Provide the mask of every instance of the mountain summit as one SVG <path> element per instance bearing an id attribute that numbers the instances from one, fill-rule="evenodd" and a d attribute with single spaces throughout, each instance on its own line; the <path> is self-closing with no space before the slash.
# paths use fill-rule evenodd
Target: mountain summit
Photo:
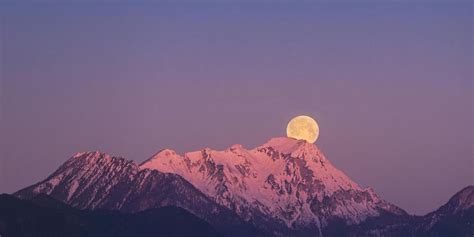
<path id="1" fill-rule="evenodd" d="M 209 197 L 213 199 L 218 203 L 234 211 L 240 216 L 246 220 L 267 226 L 269 222 L 282 224 L 289 228 L 314 228 L 318 230 L 327 225 L 333 219 L 341 219 L 348 224 L 357 224 L 369 217 L 378 216 L 382 213 L 388 212 L 398 215 L 405 215 L 405 211 L 379 198 L 371 188 L 362 188 L 334 166 L 330 162 L 314 144 L 290 138 L 283 137 L 272 139 L 266 143 L 248 151 L 240 145 L 234 145 L 223 151 L 205 149 L 180 155 L 170 150 L 163 150 L 140 165 L 140 169 L 148 169 L 180 175 Z"/>
<path id="2" fill-rule="evenodd" d="M 359 224 L 370 218 L 376 218 L 386 216 L 404 217 L 408 215 L 401 209 L 382 199 L 370 188 L 362 188 L 334 166 L 330 162 L 314 144 L 290 138 L 273 138 L 266 143 L 253 149 L 248 150 L 240 145 L 234 145 L 222 151 L 213 150 L 208 148 L 180 155 L 169 149 L 162 150 L 140 165 L 122 158 L 114 157 L 98 152 L 78 153 L 67 161 L 45 180 L 20 191 L 14 195 L 23 198 L 30 198 L 41 193 L 47 194 L 74 207 L 82 209 L 99 209 L 120 210 L 126 212 L 136 212 L 163 206 L 175 206 L 183 208 L 212 224 L 222 231 L 232 230 L 237 235 L 244 235 L 256 227 L 260 230 L 271 235 L 312 236 L 320 236 L 334 223 L 350 226 Z"/>
<path id="3" fill-rule="evenodd" d="M 95 151 L 78 153 L 69 159 L 45 180 L 17 192 L 13 195 L 28 200 L 40 194 L 46 194 L 75 208 L 82 209 L 95 209 L 118 210 L 125 212 L 135 213 L 155 208 L 167 206 L 173 206 L 182 208 L 213 225 L 218 231 L 235 233 L 235 236 L 246 235 L 249 231 L 253 233 L 253 227 L 245 223 L 235 214 L 226 208 L 219 205 L 198 190 L 179 175 L 161 172 L 154 170 L 142 170 L 132 161 Z"/>
<path id="4" fill-rule="evenodd" d="M 474 236 L 474 186 L 471 185 L 466 187 L 457 193 L 445 204 L 435 211 L 424 216 L 416 228 L 416 236 Z"/>

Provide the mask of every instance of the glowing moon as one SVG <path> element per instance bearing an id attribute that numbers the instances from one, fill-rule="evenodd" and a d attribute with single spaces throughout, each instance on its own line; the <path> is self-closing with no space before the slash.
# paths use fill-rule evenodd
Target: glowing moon
<path id="1" fill-rule="evenodd" d="M 294 138 L 300 140 L 305 140 L 310 143 L 314 143 L 317 139 L 319 135 L 319 127 L 316 121 L 312 118 L 308 116 L 298 116 L 294 118 L 288 123 L 287 128 L 287 136 L 291 138 Z"/>

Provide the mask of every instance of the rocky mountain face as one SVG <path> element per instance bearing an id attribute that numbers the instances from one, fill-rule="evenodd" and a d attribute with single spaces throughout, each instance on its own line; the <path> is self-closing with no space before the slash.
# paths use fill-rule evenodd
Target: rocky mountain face
<path id="1" fill-rule="evenodd" d="M 474 186 L 470 185 L 457 193 L 444 205 L 435 211 L 423 216 L 409 216 L 402 218 L 384 215 L 377 218 L 369 218 L 361 224 L 347 228 L 345 226 L 345 233 L 351 233 L 344 236 L 353 236 L 352 233 L 358 233 L 354 236 L 367 236 L 373 234 L 380 236 L 401 236 L 424 237 L 470 237 L 474 236 Z"/>
<path id="2" fill-rule="evenodd" d="M 448 202 L 437 210 L 422 217 L 415 229 L 416 236 L 470 236 L 468 237 L 474 236 L 474 186 L 468 186 L 454 195 Z"/>
<path id="3" fill-rule="evenodd" d="M 198 190 L 183 178 L 174 174 L 164 173 L 154 170 L 141 169 L 134 163 L 121 158 L 114 157 L 98 152 L 88 152 L 77 154 L 68 160 L 51 175 L 43 181 L 19 191 L 14 195 L 23 199 L 29 199 L 39 194 L 46 194 L 75 208 L 82 209 L 97 209 L 118 210 L 126 212 L 138 212 L 153 208 L 168 206 L 174 206 L 182 208 L 207 221 L 222 232 L 233 233 L 237 236 L 248 232 L 254 233 L 253 227 L 247 224 L 231 211 L 219 205 Z"/>
<path id="4" fill-rule="evenodd" d="M 324 228 L 333 220 L 343 220 L 347 225 L 357 224 L 369 217 L 379 216 L 382 212 L 397 215 L 407 215 L 404 211 L 378 197 L 372 189 L 362 188 L 330 163 L 316 146 L 305 141 L 288 138 L 273 138 L 268 143 L 251 150 L 247 150 L 239 145 L 235 145 L 223 151 L 217 151 L 209 149 L 187 153 L 182 156 L 171 150 L 162 150 L 139 166 L 143 170 L 157 170 L 162 172 L 176 174 L 182 176 L 202 192 L 220 204 L 232 210 L 246 220 L 259 225 L 265 225 L 269 222 L 279 224 L 293 230 L 305 229 L 317 232 L 321 235 Z"/>
<path id="5" fill-rule="evenodd" d="M 140 165 L 122 158 L 114 157 L 98 152 L 79 153 L 71 158 L 45 180 L 19 191 L 15 195 L 23 199 L 29 199 L 39 194 L 46 194 L 77 209 L 103 209 L 134 213 L 159 207 L 170 206 L 179 207 L 208 222 L 223 235 L 231 236 L 433 236 L 446 228 L 437 228 L 454 216 L 459 217 L 463 227 L 462 236 L 472 230 L 472 219 L 472 187 L 455 196 L 450 202 L 435 212 L 423 217 L 410 216 L 404 211 L 379 197 L 372 189 L 361 187 L 330 163 L 316 146 L 303 141 L 287 138 L 274 138 L 266 143 L 253 149 L 248 150 L 239 145 L 234 145 L 224 151 L 216 151 L 208 148 L 180 155 L 169 149 L 162 150 Z"/>

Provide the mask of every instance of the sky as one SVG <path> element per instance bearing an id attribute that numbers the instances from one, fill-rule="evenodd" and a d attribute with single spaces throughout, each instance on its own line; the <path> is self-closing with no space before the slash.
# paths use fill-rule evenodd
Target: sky
<path id="1" fill-rule="evenodd" d="M 445 203 L 455 192 L 474 182 L 473 73 L 473 23 L 472 2 L 418 1 L 414 3 L 400 1 L 374 2 L 301 2 L 237 1 L 192 3 L 145 1 L 138 3 L 112 1 L 80 3 L 76 1 L 31 1 L 27 3 L 0 2 L 0 76 L 0 193 L 11 193 L 45 178 L 76 152 L 97 150 L 142 162 L 161 149 L 171 148 L 181 153 L 209 147 L 220 150 L 237 143 L 252 148 L 264 143 L 272 137 L 284 136 L 287 122 L 296 115 L 305 114 L 317 119 L 320 127 L 320 136 L 316 144 L 333 164 L 362 186 L 370 186 L 383 198 L 414 214 L 425 214 Z"/>

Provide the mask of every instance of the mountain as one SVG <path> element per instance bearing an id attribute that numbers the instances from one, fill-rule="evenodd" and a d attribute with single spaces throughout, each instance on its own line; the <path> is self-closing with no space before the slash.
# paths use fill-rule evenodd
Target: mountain
<path id="1" fill-rule="evenodd" d="M 19 191 L 14 195 L 23 199 L 30 199 L 39 194 L 46 194 L 75 208 L 97 210 L 95 209 L 116 210 L 134 213 L 160 207 L 173 206 L 182 208 L 210 223 L 220 232 L 238 236 L 256 232 L 254 228 L 243 221 L 233 212 L 218 204 L 198 190 L 179 175 L 161 172 L 156 170 L 142 169 L 132 162 L 118 157 L 114 157 L 98 152 L 87 152 L 77 154 L 68 160 L 51 175 L 43 181 Z"/>
<path id="2" fill-rule="evenodd" d="M 249 151 L 240 145 L 234 145 L 223 151 L 217 151 L 207 148 L 199 151 L 186 153 L 182 156 L 169 149 L 162 150 L 140 165 L 141 170 L 156 170 L 162 172 L 180 175 L 202 192 L 220 204 L 232 210 L 244 219 L 253 223 L 257 226 L 276 226 L 289 229 L 294 237 L 300 230 L 304 230 L 303 236 L 309 232 L 323 234 L 326 228 L 334 222 L 350 225 L 358 224 L 370 217 L 377 217 L 382 215 L 407 216 L 406 212 L 382 199 L 370 188 L 362 188 L 334 166 L 330 162 L 315 145 L 304 141 L 290 138 L 274 138 L 264 144 Z"/>
<path id="3" fill-rule="evenodd" d="M 362 188 L 330 163 L 316 146 L 305 141 L 288 138 L 273 138 L 268 142 L 249 151 L 237 144 L 223 151 L 217 151 L 207 148 L 199 151 L 187 153 L 182 156 L 169 149 L 162 150 L 140 165 L 122 158 L 114 157 L 98 152 L 78 153 L 67 161 L 45 180 L 17 192 L 15 196 L 28 199 L 42 193 L 50 196 L 76 208 L 94 210 L 98 209 L 115 210 L 134 213 L 157 207 L 170 206 L 180 207 L 210 223 L 223 234 L 236 236 L 249 235 L 309 236 L 321 236 L 339 231 L 341 227 L 356 226 L 374 218 L 383 220 L 402 219 L 408 217 L 406 212 L 382 199 L 371 188 Z"/>
<path id="4" fill-rule="evenodd" d="M 381 236 L 440 237 L 470 237 L 474 236 L 474 186 L 468 186 L 457 193 L 444 205 L 435 211 L 423 216 L 410 216 L 403 218 L 396 218 L 388 216 L 381 218 L 369 218 L 361 224 L 349 228 L 345 227 L 345 234 L 340 236 L 354 236 L 346 233 L 357 233 L 357 236 L 367 236 L 375 233 Z"/>
<path id="5" fill-rule="evenodd" d="M 170 149 L 161 150 L 140 165 L 128 160 L 98 152 L 79 153 L 70 158 L 45 180 L 17 192 L 15 196 L 28 201 L 19 206 L 30 206 L 21 212 L 10 214 L 9 218 L 24 220 L 20 223 L 10 221 L 8 226 L 30 230 L 52 229 L 63 235 L 73 236 L 77 233 L 101 233 L 105 235 L 132 236 L 143 229 L 142 234 L 152 233 L 148 228 L 158 220 L 170 227 L 176 227 L 176 221 L 182 220 L 186 229 L 207 222 L 222 236 L 470 236 L 474 236 L 474 187 L 470 186 L 457 193 L 444 205 L 437 210 L 425 216 L 411 216 L 401 209 L 379 197 L 372 189 L 361 187 L 333 165 L 314 144 L 289 138 L 274 138 L 266 143 L 253 149 L 246 149 L 240 145 L 234 145 L 222 151 L 218 151 L 207 148 L 181 155 Z M 119 232 L 100 232 L 104 226 L 115 226 Z M 64 229 L 54 229 L 52 222 L 64 225 Z M 0 230 L 5 231 L 5 220 L 0 225 Z M 167 215 L 178 219 L 166 220 Z M 46 213 L 53 216 L 42 217 Z M 188 221 L 194 217 L 199 220 Z M 6 217 L 0 212 L 0 217 Z M 183 221 L 179 216 L 185 216 Z M 121 225 L 131 226 L 126 228 Z"/>
<path id="6" fill-rule="evenodd" d="M 15 197 L 4 194 L 0 196 L 0 236 L 13 236 L 99 236 L 103 237 L 112 236 L 164 236 L 169 237 L 173 236 L 177 237 L 184 236 L 221 236 L 210 224 L 198 218 L 185 210 L 181 208 L 171 206 L 147 210 L 142 212 L 131 214 L 122 213 L 115 211 L 83 211 L 72 208 L 46 195 L 39 196 L 29 200 L 21 200 Z"/>
<path id="7" fill-rule="evenodd" d="M 415 232 L 417 236 L 463 236 L 470 237 L 474 236 L 474 186 L 468 186 L 457 193 L 444 205 L 437 210 L 424 216 L 416 228 Z"/>

